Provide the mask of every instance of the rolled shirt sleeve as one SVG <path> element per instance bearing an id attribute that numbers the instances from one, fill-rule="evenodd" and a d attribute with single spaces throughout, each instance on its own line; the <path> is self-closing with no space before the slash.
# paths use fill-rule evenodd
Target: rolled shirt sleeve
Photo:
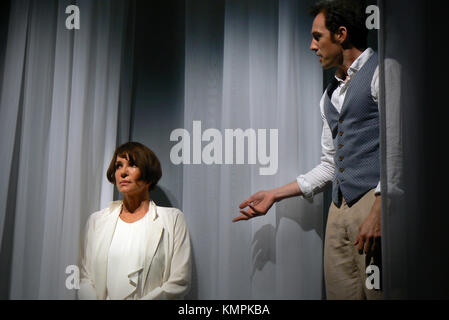
<path id="1" fill-rule="evenodd" d="M 335 171 L 334 158 L 335 151 L 331 132 L 324 113 L 324 99 L 326 92 L 326 90 L 321 99 L 320 104 L 321 115 L 323 122 L 323 126 L 321 140 L 321 144 L 322 154 L 320 163 L 310 171 L 297 177 L 298 184 L 303 194 L 303 197 L 308 199 L 312 198 L 315 194 L 320 192 L 333 179 Z"/>

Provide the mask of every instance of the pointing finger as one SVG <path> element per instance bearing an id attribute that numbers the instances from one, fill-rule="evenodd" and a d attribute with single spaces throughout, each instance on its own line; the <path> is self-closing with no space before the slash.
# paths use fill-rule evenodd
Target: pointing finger
<path id="1" fill-rule="evenodd" d="M 241 215 L 233 219 L 232 221 L 235 222 L 242 220 L 248 220 L 254 217 L 253 213 L 252 213 L 248 210 L 249 211 L 240 210 Z"/>
<path id="2" fill-rule="evenodd" d="M 232 222 L 235 222 L 243 220 L 248 220 L 248 217 L 242 214 L 242 215 L 239 216 L 233 219 Z"/>

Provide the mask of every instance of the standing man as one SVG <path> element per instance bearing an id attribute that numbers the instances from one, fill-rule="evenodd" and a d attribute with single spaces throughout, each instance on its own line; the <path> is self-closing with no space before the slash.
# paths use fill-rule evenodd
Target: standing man
<path id="1" fill-rule="evenodd" d="M 324 265 L 327 299 L 379 299 L 383 297 L 380 290 L 368 289 L 365 284 L 367 276 L 366 267 L 370 264 L 376 264 L 379 268 L 381 226 L 380 215 L 381 207 L 380 184 L 379 124 L 378 105 L 378 56 L 371 48 L 367 48 L 367 30 L 365 24 L 365 13 L 361 1 L 353 0 L 323 0 L 313 5 L 310 12 L 314 17 L 310 49 L 316 53 L 324 70 L 336 67 L 335 77 L 326 89 L 320 101 L 321 114 L 323 121 L 321 163 L 307 173 L 299 176 L 295 181 L 275 189 L 258 192 L 240 204 L 241 215 L 232 221 L 247 220 L 257 216 L 265 215 L 274 203 L 286 198 L 297 196 L 312 197 L 332 180 L 333 186 L 333 195 L 327 223 L 324 253 Z"/>

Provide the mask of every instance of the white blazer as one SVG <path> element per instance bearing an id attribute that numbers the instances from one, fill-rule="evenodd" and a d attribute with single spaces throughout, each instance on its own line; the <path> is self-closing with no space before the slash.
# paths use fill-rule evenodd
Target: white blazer
<path id="1" fill-rule="evenodd" d="M 188 292 L 191 278 L 191 256 L 190 239 L 183 213 L 178 209 L 155 206 L 154 201 L 150 201 L 146 230 L 146 239 L 148 239 L 144 264 L 133 268 L 128 275 L 130 281 L 129 294 L 137 289 L 135 297 L 139 299 L 181 299 Z M 122 201 L 114 201 L 106 208 L 92 214 L 87 220 L 84 243 L 81 247 L 80 286 L 78 294 L 79 299 L 106 299 L 107 295 L 106 283 L 108 252 L 122 207 Z"/>

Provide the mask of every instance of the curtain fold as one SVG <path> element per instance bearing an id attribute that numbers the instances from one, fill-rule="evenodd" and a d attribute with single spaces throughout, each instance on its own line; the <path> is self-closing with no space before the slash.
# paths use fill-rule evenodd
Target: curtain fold
<path id="1" fill-rule="evenodd" d="M 75 290 L 66 289 L 66 266 L 78 264 L 78 250 L 87 217 L 113 200 L 113 186 L 106 180 L 105 173 L 117 141 L 118 114 L 121 87 L 130 88 L 121 78 L 122 67 L 129 62 L 123 58 L 124 33 L 129 22 L 130 3 L 123 1 L 76 1 L 80 11 L 80 30 L 67 30 L 65 23 L 68 16 L 64 11 L 73 1 L 17 1 L 12 2 L 4 77 L 0 109 L 2 134 L 2 161 L 10 166 L 3 166 L 0 215 L 0 233 L 12 225 L 3 225 L 6 215 L 13 216 L 14 235 L 11 243 L 2 243 L 2 247 L 11 247 L 10 280 L 2 278 L 2 282 L 9 281 L 9 297 L 13 299 L 75 299 Z M 6 212 L 6 202 L 15 198 L 15 212 Z M 17 159 L 17 175 L 10 175 L 12 157 Z M 14 149 L 14 141 L 18 140 L 18 148 Z"/>
<path id="2" fill-rule="evenodd" d="M 319 100 L 322 93 L 322 71 L 309 47 L 312 18 L 308 16 L 307 9 L 311 1 L 197 1 L 186 1 L 186 57 L 184 126 L 190 134 L 194 131 L 193 121 L 201 121 L 201 133 L 208 129 L 215 129 L 216 137 L 221 136 L 222 164 L 206 164 L 184 165 L 183 209 L 190 229 L 195 265 L 192 298 L 213 299 L 322 299 L 322 198 L 318 195 L 311 204 L 300 198 L 285 200 L 273 207 L 267 215 L 247 222 L 232 224 L 231 220 L 239 214 L 238 204 L 257 191 L 276 187 L 294 181 L 299 174 L 310 169 L 320 160 L 321 118 L 319 108 Z M 226 129 L 253 132 L 257 147 L 248 152 L 252 145 L 245 141 L 243 164 L 239 164 L 235 139 L 233 155 L 227 154 Z M 259 170 L 267 167 L 257 153 L 265 141 L 267 157 L 271 154 L 271 175 L 261 175 Z M 201 145 L 204 149 L 211 140 L 206 140 Z M 201 161 L 201 153 L 196 158 Z"/>

